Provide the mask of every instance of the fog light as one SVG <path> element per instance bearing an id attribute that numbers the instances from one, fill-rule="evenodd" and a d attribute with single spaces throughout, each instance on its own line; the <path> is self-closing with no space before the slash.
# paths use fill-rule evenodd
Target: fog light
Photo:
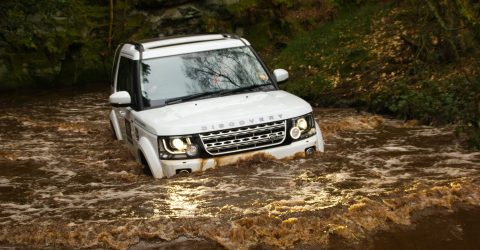
<path id="1" fill-rule="evenodd" d="M 306 156 L 310 156 L 314 154 L 315 152 L 315 147 L 309 147 L 311 148 L 307 148 L 305 151 Z"/>
<path id="2" fill-rule="evenodd" d="M 186 153 L 188 156 L 193 156 L 197 155 L 198 151 L 198 147 L 197 146 L 193 144 L 190 144 L 187 146 Z"/>
<path id="3" fill-rule="evenodd" d="M 191 169 L 177 169 L 176 172 L 176 174 L 188 174 L 192 172 Z"/>
<path id="4" fill-rule="evenodd" d="M 301 131 L 298 127 L 294 127 L 290 130 L 290 134 L 291 138 L 295 139 L 295 140 L 299 138 L 301 135 Z"/>
<path id="5" fill-rule="evenodd" d="M 169 157 L 169 155 L 164 153 L 162 153 L 160 157 L 164 159 L 170 158 Z"/>

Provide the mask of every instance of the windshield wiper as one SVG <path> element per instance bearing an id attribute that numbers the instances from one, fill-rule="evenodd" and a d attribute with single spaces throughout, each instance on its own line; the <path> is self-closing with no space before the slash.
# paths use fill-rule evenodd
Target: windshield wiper
<path id="1" fill-rule="evenodd" d="M 244 91 L 250 90 L 261 87 L 269 85 L 272 85 L 270 84 L 262 84 L 260 85 L 252 85 L 244 87 L 233 89 L 226 89 L 218 92 L 217 91 L 218 95 L 223 95 L 227 94 L 236 93 Z"/>
<path id="2" fill-rule="evenodd" d="M 214 95 L 222 95 L 240 92 L 249 90 L 264 86 L 270 85 L 272 84 L 263 84 L 259 85 L 252 85 L 244 87 L 233 89 L 226 89 L 218 91 L 212 91 L 199 93 L 186 96 L 184 96 L 172 98 L 165 100 L 165 105 L 171 104 L 174 103 L 187 101 L 203 97 Z"/>
<path id="3" fill-rule="evenodd" d="M 165 100 L 165 105 L 166 105 L 178 102 L 182 102 L 199 98 L 216 94 L 222 91 L 211 91 L 209 92 L 205 92 L 184 96 L 172 98 Z"/>

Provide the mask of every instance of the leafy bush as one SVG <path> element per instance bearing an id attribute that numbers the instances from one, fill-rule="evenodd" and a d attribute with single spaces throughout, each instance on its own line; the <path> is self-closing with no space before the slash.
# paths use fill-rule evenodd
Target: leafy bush
<path id="1" fill-rule="evenodd" d="M 83 1 L 46 0 L 42 1 L 26 0 L 15 1 L 10 0 L 0 2 L 0 46 L 4 52 L 0 54 L 0 59 L 11 74 L 6 74 L 7 79 L 3 79 L 12 87 L 27 83 L 49 85 L 57 81 L 59 76 L 66 76 L 65 82 L 70 84 L 77 80 L 79 75 L 85 70 L 101 68 L 102 58 L 98 51 L 102 51 L 104 42 L 101 29 L 97 25 L 104 20 L 107 12 L 104 6 L 91 4 Z"/>
<path id="2" fill-rule="evenodd" d="M 478 21 L 478 17 L 463 29 L 450 33 L 440 25 L 438 19 L 428 6 L 419 4 L 418 0 L 412 0 L 401 3 L 384 4 L 373 1 L 332 1 L 336 6 L 340 6 L 339 13 L 334 20 L 295 37 L 281 53 L 270 61 L 278 67 L 288 68 L 291 73 L 291 82 L 283 88 L 299 95 L 314 104 L 362 107 L 375 112 L 394 115 L 404 119 L 417 119 L 427 124 L 456 123 L 461 130 L 461 134 L 467 134 L 471 145 L 480 147 L 480 82 L 479 61 L 474 59 L 480 57 L 479 40 L 474 40 L 476 30 L 471 28 Z M 441 18 L 464 18 L 457 9 L 441 10 L 437 2 L 435 6 Z M 462 2 L 472 4 L 471 0 Z"/>

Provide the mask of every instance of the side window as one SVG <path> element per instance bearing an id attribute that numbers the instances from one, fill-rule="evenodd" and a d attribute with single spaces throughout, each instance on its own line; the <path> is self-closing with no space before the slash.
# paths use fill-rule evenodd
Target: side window
<path id="1" fill-rule="evenodd" d="M 132 102 L 132 108 L 136 108 L 138 101 L 137 103 L 137 98 L 134 78 L 135 80 L 135 62 L 132 60 L 124 57 L 120 57 L 120 64 L 118 69 L 117 84 L 117 91 L 127 91 L 130 95 Z"/>

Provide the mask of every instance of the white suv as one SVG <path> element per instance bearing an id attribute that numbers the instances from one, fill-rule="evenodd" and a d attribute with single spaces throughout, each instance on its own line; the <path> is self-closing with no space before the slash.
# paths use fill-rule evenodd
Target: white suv
<path id="1" fill-rule="evenodd" d="M 231 35 L 215 34 L 168 38 L 121 44 L 116 51 L 113 71 L 114 79 L 109 100 L 113 107 L 110 116 L 111 128 L 116 139 L 125 141 L 128 148 L 145 170 L 156 178 L 168 177 L 178 173 L 200 171 L 232 163 L 259 153 L 268 155 L 278 159 L 294 156 L 299 153 L 308 155 L 318 151 L 324 152 L 324 144 L 321 132 L 314 119 L 311 106 L 300 98 L 279 89 L 278 84 L 288 79 L 288 72 L 282 69 L 269 72 L 247 40 Z"/>

